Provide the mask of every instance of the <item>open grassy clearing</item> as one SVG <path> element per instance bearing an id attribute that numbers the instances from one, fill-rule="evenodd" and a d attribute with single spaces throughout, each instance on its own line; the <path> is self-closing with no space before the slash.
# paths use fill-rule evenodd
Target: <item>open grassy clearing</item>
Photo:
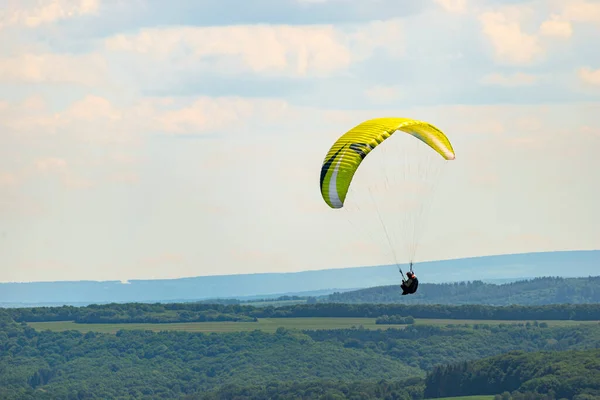
<path id="1" fill-rule="evenodd" d="M 255 322 L 209 322 L 185 323 L 145 324 L 141 323 L 129 324 L 79 324 L 71 322 L 41 322 L 29 323 L 30 326 L 37 330 L 49 329 L 54 331 L 77 330 L 84 332 L 90 331 L 114 333 L 121 329 L 137 329 L 157 331 L 163 330 L 197 332 L 219 332 L 234 332 L 260 330 L 267 332 L 274 332 L 280 327 L 291 329 L 344 329 L 362 326 L 368 329 L 402 328 L 404 326 L 392 325 L 375 325 L 376 318 L 265 318 Z"/>
<path id="2" fill-rule="evenodd" d="M 54 331 L 77 330 L 84 332 L 92 331 L 110 333 L 115 333 L 121 329 L 127 329 L 160 331 L 169 330 L 174 331 L 203 332 L 207 333 L 214 332 L 232 332 L 260 330 L 267 332 L 275 332 L 277 328 L 282 327 L 289 329 L 315 329 L 345 329 L 362 326 L 367 329 L 387 329 L 392 328 L 403 329 L 406 325 L 378 325 L 375 318 L 267 318 L 261 319 L 257 322 L 214 322 L 147 324 L 143 323 L 121 324 L 79 324 L 72 322 L 33 322 L 28 324 L 36 330 L 50 330 Z M 472 320 L 428 319 L 415 319 L 415 325 L 430 325 L 487 324 L 491 325 L 525 323 L 529 321 L 506 321 Z M 582 321 L 560 320 L 558 321 L 538 321 L 545 322 L 550 326 L 571 326 L 588 323 L 599 323 L 595 321 Z"/>

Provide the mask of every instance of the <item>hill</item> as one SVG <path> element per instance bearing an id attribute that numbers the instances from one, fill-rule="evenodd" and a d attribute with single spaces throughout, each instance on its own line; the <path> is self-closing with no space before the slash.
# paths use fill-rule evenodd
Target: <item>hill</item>
<path id="1" fill-rule="evenodd" d="M 351 289 L 379 286 L 399 282 L 398 267 L 388 265 L 298 272 L 294 273 L 270 273 L 199 277 L 163 280 L 132 280 L 126 283 L 118 281 L 94 281 L 7 283 L 0 284 L 0 305 L 9 306 L 60 304 L 74 304 L 83 305 L 93 303 L 122 302 L 174 302 L 191 301 L 212 298 L 235 298 L 260 295 L 289 294 L 333 288 L 330 292 Z M 541 276 L 562 276 L 579 277 L 594 274 L 600 269 L 600 250 L 588 251 L 576 251 L 533 253 L 480 257 L 419 263 L 416 267 L 421 283 L 429 283 L 470 280 L 512 279 Z"/>
<path id="2" fill-rule="evenodd" d="M 529 353 L 518 351 L 480 360 L 436 367 L 426 378 L 425 398 L 465 396 L 476 394 L 491 394 L 512 393 L 514 399 L 517 391 L 523 394 L 538 394 L 533 398 L 542 398 L 546 394 L 551 399 L 585 399 L 600 398 L 600 349 L 592 349 L 584 351 L 571 350 L 556 352 L 543 351 Z"/>
<path id="3" fill-rule="evenodd" d="M 394 303 L 417 304 L 455 304 L 512 305 L 510 304 L 528 305 L 563 304 L 567 303 L 580 304 L 600 303 L 600 276 L 584 278 L 559 278 L 545 277 L 499 285 L 486 283 L 479 281 L 442 284 L 419 284 L 419 290 L 415 295 L 403 296 L 397 285 L 376 287 L 341 293 L 335 293 L 318 300 L 323 302 L 346 303 L 370 303 L 385 304 Z"/>

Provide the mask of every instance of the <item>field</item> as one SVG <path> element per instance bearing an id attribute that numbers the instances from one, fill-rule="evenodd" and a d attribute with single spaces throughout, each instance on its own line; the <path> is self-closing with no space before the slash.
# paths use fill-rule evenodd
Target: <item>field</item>
<path id="1" fill-rule="evenodd" d="M 126 329 L 161 331 L 167 330 L 174 331 L 200 332 L 209 333 L 214 332 L 218 333 L 260 330 L 273 333 L 280 327 L 288 329 L 313 330 L 320 329 L 345 329 L 362 326 L 366 329 L 403 329 L 406 325 L 378 325 L 375 318 L 320 318 L 269 318 L 261 319 L 257 322 L 209 322 L 187 323 L 146 324 L 142 323 L 122 324 L 79 324 L 72 322 L 34 322 L 27 324 L 37 330 L 49 330 L 54 331 L 77 330 L 83 332 L 94 331 L 108 333 L 115 333 L 119 330 Z M 415 325 L 446 325 L 469 324 L 487 324 L 491 325 L 525 323 L 528 321 L 468 320 L 434 319 L 415 319 Z M 599 323 L 595 321 L 583 321 L 559 320 L 557 321 L 538 321 L 545 322 L 550 326 L 569 326 L 590 323 Z"/>

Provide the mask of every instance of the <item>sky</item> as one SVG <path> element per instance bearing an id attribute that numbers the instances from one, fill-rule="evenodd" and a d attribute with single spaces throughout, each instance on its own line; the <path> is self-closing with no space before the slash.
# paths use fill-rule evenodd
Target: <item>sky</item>
<path id="1" fill-rule="evenodd" d="M 582 0 L 217 0 L 0 0 L 0 281 L 111 280 L 171 278 L 210 275 L 311 270 L 384 264 L 408 259 L 400 246 L 392 258 L 385 236 L 364 196 L 367 186 L 386 174 L 374 167 L 380 159 L 375 151 L 366 159 L 351 188 L 357 209 L 331 210 L 322 199 L 318 186 L 320 167 L 329 148 L 340 135 L 366 119 L 393 116 L 421 119 L 437 126 L 450 137 L 457 159 L 445 163 L 433 196 L 427 196 L 427 222 L 420 237 L 417 259 L 423 261 L 521 252 L 600 248 L 600 156 L 600 52 L 595 50 L 600 32 L 600 1 Z M 405 199 L 406 186 L 389 187 L 386 199 Z M 384 224 L 396 228 L 400 217 L 392 215 Z"/>

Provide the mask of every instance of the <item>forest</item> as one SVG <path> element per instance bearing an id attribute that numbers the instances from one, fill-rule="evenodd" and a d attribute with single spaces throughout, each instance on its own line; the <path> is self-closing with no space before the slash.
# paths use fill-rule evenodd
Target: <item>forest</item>
<path id="1" fill-rule="evenodd" d="M 451 395 L 469 394 L 472 371 L 492 374 L 500 361 L 485 358 L 518 351 L 536 358 L 538 353 L 552 351 L 560 368 L 539 371 L 537 362 L 518 357 L 506 360 L 530 369 L 518 386 L 508 377 L 493 388 L 493 395 L 526 396 L 526 392 L 542 393 L 549 398 L 569 391 L 537 383 L 540 377 L 552 381 L 552 376 L 576 367 L 586 353 L 564 353 L 573 350 L 594 350 L 600 348 L 600 324 L 593 323 L 564 327 L 532 322 L 516 324 L 468 324 L 449 326 L 431 326 L 405 325 L 398 329 L 370 330 L 361 328 L 322 330 L 288 330 L 280 327 L 274 334 L 258 331 L 211 334 L 168 331 L 121 330 L 114 334 L 72 331 L 56 332 L 34 330 L 24 322 L 17 322 L 12 317 L 25 315 L 14 310 L 0 310 L 0 399 L 35 399 L 150 398 L 229 399 L 264 398 L 265 393 L 277 393 L 273 398 L 296 398 L 304 393 L 314 393 L 313 398 L 374 398 L 422 399 L 432 395 L 436 397 L 448 394 L 442 390 L 452 390 Z M 447 376 L 464 384 L 456 389 L 441 387 Z M 595 394 L 593 385 L 585 380 L 585 394 Z M 460 379 L 450 374 L 462 374 Z"/>
<path id="2" fill-rule="evenodd" d="M 466 304 L 501 305 L 517 305 L 581 304 L 600 303 L 600 277 L 596 277 L 578 278 L 543 277 L 498 285 L 479 281 L 468 281 L 440 284 L 420 283 L 418 296 L 402 296 L 397 285 L 375 287 L 341 293 L 335 293 L 319 298 L 318 301 L 332 303 L 377 303 L 381 304 L 390 303 L 421 304 L 451 304 L 455 305 Z"/>
<path id="3" fill-rule="evenodd" d="M 57 307 L 13 308 L 5 310 L 16 322 L 73 321 L 81 323 L 159 323 L 224 321 L 255 322 L 259 318 L 337 317 L 354 317 L 375 318 L 392 315 L 419 318 L 488 320 L 566 320 L 589 321 L 600 320 L 600 303 L 592 304 L 561 304 L 530 306 L 450 305 L 434 304 L 430 305 L 380 304 L 354 304 L 332 303 L 300 304 L 276 307 L 271 306 L 259 307 L 244 305 L 232 305 L 197 303 L 150 304 L 140 303 L 92 305 L 84 307 L 65 306 Z"/>
<path id="4" fill-rule="evenodd" d="M 600 348 L 585 351 L 543 352 L 526 353 L 519 350 L 498 356 L 470 362 L 463 362 L 434 368 L 427 376 L 424 395 L 431 398 L 482 394 L 515 393 L 545 393 L 555 398 L 578 399 L 600 398 Z"/>

